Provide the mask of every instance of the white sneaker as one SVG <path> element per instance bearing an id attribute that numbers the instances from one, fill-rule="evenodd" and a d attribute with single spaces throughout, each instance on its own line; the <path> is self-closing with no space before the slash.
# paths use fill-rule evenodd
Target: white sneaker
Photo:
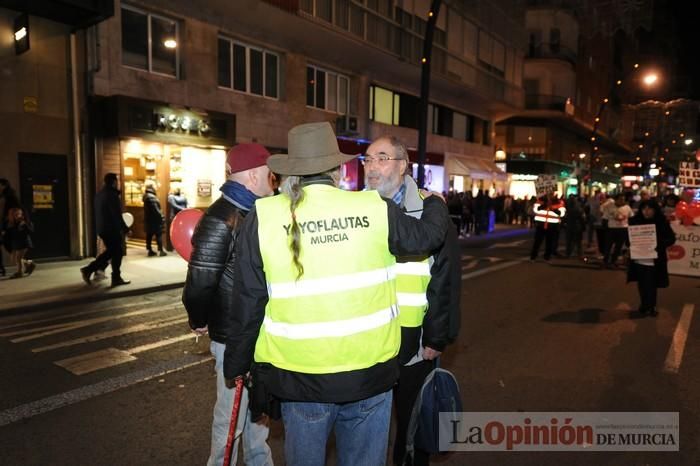
<path id="1" fill-rule="evenodd" d="M 106 279 L 106 275 L 104 271 L 102 270 L 98 270 L 94 273 L 93 280 L 100 281 Z"/>

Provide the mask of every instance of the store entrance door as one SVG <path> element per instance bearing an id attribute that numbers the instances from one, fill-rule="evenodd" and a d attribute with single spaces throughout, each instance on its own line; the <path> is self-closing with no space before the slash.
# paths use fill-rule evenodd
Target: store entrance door
<path id="1" fill-rule="evenodd" d="M 66 257 L 70 255 L 69 210 L 67 164 L 66 155 L 56 155 L 19 153 L 20 198 L 34 226 L 33 241 L 33 250 L 29 253 L 29 258 Z"/>

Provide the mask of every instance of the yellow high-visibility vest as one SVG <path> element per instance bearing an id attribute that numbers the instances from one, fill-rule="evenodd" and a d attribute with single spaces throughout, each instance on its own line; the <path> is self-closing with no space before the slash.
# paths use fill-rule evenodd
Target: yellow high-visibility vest
<path id="1" fill-rule="evenodd" d="M 298 280 L 289 245 L 292 221 L 288 198 L 283 195 L 256 200 L 260 249 L 269 297 L 254 356 L 257 362 L 266 362 L 282 369 L 311 374 L 327 374 L 368 368 L 397 356 L 400 343 L 399 309 L 396 302 L 395 259 L 388 250 L 388 230 L 387 205 L 376 192 L 348 192 L 326 185 L 314 184 L 303 188 L 306 196 L 294 213 L 301 230 L 300 260 L 305 272 Z"/>

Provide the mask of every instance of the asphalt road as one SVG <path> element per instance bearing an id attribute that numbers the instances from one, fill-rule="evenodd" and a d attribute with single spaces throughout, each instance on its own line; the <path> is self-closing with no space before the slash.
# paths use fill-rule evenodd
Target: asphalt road
<path id="1" fill-rule="evenodd" d="M 700 420 L 700 327 L 694 314 L 700 306 L 700 279 L 673 277 L 671 288 L 660 292 L 660 315 L 656 318 L 638 318 L 636 288 L 625 284 L 624 271 L 600 270 L 592 263 L 554 258 L 550 264 L 526 262 L 530 236 L 504 236 L 494 239 L 468 239 L 463 245 L 463 323 L 459 340 L 447 349 L 442 364 L 459 378 L 465 411 L 537 412 L 542 411 L 671 411 L 680 413 L 680 452 L 591 452 L 583 453 L 541 452 L 485 452 L 451 453 L 434 458 L 433 465 L 700 465 L 699 441 Z M 0 317 L 0 465 L 112 465 L 204 465 L 208 454 L 210 419 L 215 396 L 213 367 L 205 338 L 196 343 L 190 336 L 177 290 L 157 294 Z M 676 348 L 677 367 L 668 368 L 668 354 L 681 320 L 686 320 L 690 319 L 680 359 Z M 284 464 L 281 423 L 272 423 L 270 444 L 277 464 Z"/>

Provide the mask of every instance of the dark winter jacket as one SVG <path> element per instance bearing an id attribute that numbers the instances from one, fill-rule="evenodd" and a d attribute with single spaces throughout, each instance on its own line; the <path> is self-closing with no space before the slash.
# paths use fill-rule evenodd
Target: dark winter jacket
<path id="1" fill-rule="evenodd" d="M 233 270 L 235 260 L 234 249 L 236 237 L 245 212 L 222 197 L 211 205 L 200 221 L 192 237 L 193 250 L 188 267 L 188 271 L 182 299 L 188 314 L 190 327 L 194 329 L 208 326 L 209 336 L 214 341 L 224 344 L 230 331 L 236 310 L 232 299 L 234 283 Z"/>
<path id="2" fill-rule="evenodd" d="M 265 314 L 265 308 L 269 298 L 259 243 L 257 214 L 254 208 L 244 221 L 236 246 L 237 259 L 234 276 L 234 305 L 238 312 L 233 329 L 227 341 L 224 363 L 224 374 L 227 379 L 233 379 L 250 371 L 256 343 Z M 265 382 L 270 393 L 283 400 L 341 403 L 364 399 L 388 390 L 397 382 L 399 370 L 397 359 L 393 358 L 365 369 L 325 374 L 309 374 L 290 371 L 272 366 Z M 450 222 L 445 204 L 439 198 L 431 197 L 424 201 L 423 223 L 419 224 L 415 219 L 403 214 L 401 210 L 393 201 L 384 199 L 387 204 L 389 233 L 388 243 L 390 251 L 396 255 L 432 251 L 443 243 Z"/>
<path id="3" fill-rule="evenodd" d="M 656 249 L 658 257 L 654 261 L 654 271 L 656 288 L 665 288 L 669 286 L 667 248 L 674 244 L 676 240 L 675 234 L 672 229 L 668 221 L 663 215 L 658 215 L 653 219 L 644 219 L 639 213 L 629 220 L 629 225 L 652 224 L 656 225 L 657 246 Z M 638 281 L 638 267 L 643 267 L 630 259 L 627 277 L 627 282 Z"/>
<path id="4" fill-rule="evenodd" d="M 103 237 L 120 235 L 128 231 L 128 227 L 124 222 L 121 211 L 120 191 L 111 186 L 105 185 L 102 190 L 97 193 L 95 197 L 95 213 L 97 234 Z"/>
<path id="5" fill-rule="evenodd" d="M 149 187 L 146 190 L 143 196 L 144 218 L 144 227 L 146 231 L 155 232 L 157 233 L 162 231 L 164 221 L 164 217 L 161 208 L 160 202 L 153 188 Z"/>

